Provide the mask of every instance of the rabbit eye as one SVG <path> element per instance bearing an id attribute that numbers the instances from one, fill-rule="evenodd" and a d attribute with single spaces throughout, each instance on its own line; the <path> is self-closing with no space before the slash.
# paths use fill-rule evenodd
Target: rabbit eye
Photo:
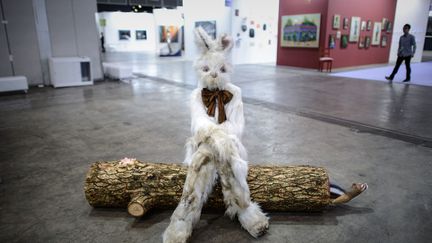
<path id="1" fill-rule="evenodd" d="M 203 68 L 202 66 L 202 71 L 207 72 L 209 71 L 209 67 L 208 66 L 204 66 Z"/>
<path id="2" fill-rule="evenodd" d="M 225 66 L 222 66 L 220 69 L 221 72 L 224 73 L 226 72 L 226 70 Z"/>

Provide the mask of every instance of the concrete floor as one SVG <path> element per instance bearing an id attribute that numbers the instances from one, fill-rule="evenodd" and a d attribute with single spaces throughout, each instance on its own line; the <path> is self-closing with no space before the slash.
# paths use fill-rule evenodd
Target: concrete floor
<path id="1" fill-rule="evenodd" d="M 236 66 L 235 79 L 244 90 L 245 102 L 246 132 L 243 141 L 249 152 L 250 163 L 282 165 L 307 164 L 327 167 L 333 179 L 343 186 L 348 186 L 353 182 L 368 182 L 369 190 L 347 205 L 329 208 L 321 213 L 270 213 L 271 223 L 269 233 L 255 241 L 237 223 L 217 212 L 204 212 L 190 242 L 432 242 L 432 193 L 430 189 L 432 182 L 432 148 L 426 146 L 431 137 L 430 122 L 432 115 L 426 108 L 430 106 L 430 88 L 412 86 L 404 93 L 405 86 L 395 85 L 391 88 L 387 84 L 330 77 L 313 72 L 260 65 Z M 152 212 L 140 219 L 134 219 L 121 209 L 94 209 L 87 204 L 83 191 L 84 178 L 91 163 L 100 160 L 111 160 L 127 157 L 135 157 L 141 160 L 179 163 L 183 158 L 183 145 L 189 134 L 189 122 L 188 99 L 194 80 L 190 73 L 169 69 L 170 63 L 160 66 L 147 65 L 157 73 L 166 73 L 158 78 L 140 78 L 128 83 L 109 81 L 98 82 L 95 86 L 58 89 L 47 88 L 31 89 L 29 94 L 6 94 L 0 96 L 0 242 L 160 242 L 163 230 L 167 227 L 172 210 Z M 400 107 L 399 99 L 403 92 L 410 108 L 422 114 L 411 111 L 407 117 L 398 112 L 391 113 L 394 107 Z M 188 70 L 188 63 L 181 62 L 171 65 L 179 65 Z M 165 76 L 177 72 L 178 78 Z M 381 114 L 377 119 L 371 119 L 375 114 Z M 137 73 L 150 72 L 144 68 Z M 371 122 L 390 120 L 377 124 Z"/>

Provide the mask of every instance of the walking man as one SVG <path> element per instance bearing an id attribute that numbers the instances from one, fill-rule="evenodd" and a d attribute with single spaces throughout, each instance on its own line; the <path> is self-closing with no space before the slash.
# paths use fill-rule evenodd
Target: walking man
<path id="1" fill-rule="evenodd" d="M 395 67 L 394 67 L 393 71 L 390 76 L 386 76 L 385 78 L 391 82 L 398 71 L 399 68 L 402 63 L 402 61 L 405 61 L 406 69 L 406 79 L 402 82 L 409 82 L 411 77 L 411 70 L 410 63 L 411 59 L 414 55 L 416 49 L 416 45 L 415 38 L 413 35 L 409 34 L 409 31 L 411 27 L 409 24 L 405 24 L 403 28 L 404 35 L 401 36 L 399 42 L 398 52 L 398 56 Z"/>

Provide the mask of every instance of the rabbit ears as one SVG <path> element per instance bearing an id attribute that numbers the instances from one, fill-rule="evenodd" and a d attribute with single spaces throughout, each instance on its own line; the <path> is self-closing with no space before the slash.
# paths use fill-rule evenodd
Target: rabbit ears
<path id="1" fill-rule="evenodd" d="M 233 45 L 233 43 L 232 38 L 225 34 L 224 34 L 214 41 L 201 26 L 200 26 L 195 29 L 195 39 L 197 46 L 201 49 L 202 53 L 206 53 L 210 51 L 217 52 L 221 52 L 228 53 L 231 49 Z"/>

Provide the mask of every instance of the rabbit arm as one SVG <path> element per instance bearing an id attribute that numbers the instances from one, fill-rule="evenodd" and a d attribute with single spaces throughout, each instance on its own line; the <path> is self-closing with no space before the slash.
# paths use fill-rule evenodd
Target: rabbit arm
<path id="1" fill-rule="evenodd" d="M 232 107 L 227 115 L 227 120 L 221 124 L 220 125 L 228 134 L 232 134 L 237 136 L 240 140 L 241 139 L 243 132 L 244 126 L 245 120 L 244 122 L 243 104 L 240 98 L 236 99 L 238 100 L 232 101 L 230 102 L 234 102 L 231 105 Z"/>
<path id="2" fill-rule="evenodd" d="M 205 110 L 204 105 L 202 101 L 201 94 L 201 89 L 197 89 L 192 92 L 191 99 L 191 130 L 193 135 L 197 134 L 199 130 L 207 129 L 213 126 L 217 126 L 214 118 L 208 116 Z"/>

